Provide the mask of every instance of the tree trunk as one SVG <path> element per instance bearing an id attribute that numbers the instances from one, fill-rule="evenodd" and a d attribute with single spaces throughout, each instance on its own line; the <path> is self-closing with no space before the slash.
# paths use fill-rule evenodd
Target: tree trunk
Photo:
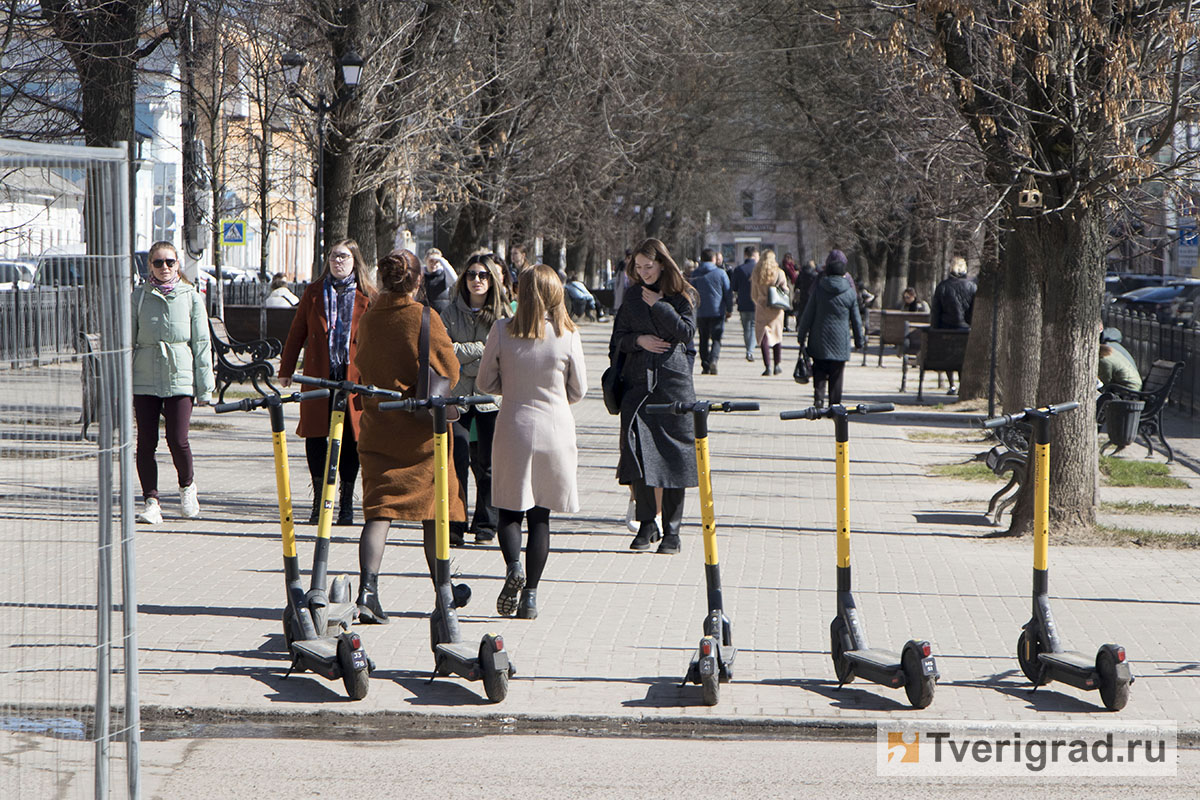
<path id="1" fill-rule="evenodd" d="M 354 193 L 350 201 L 347 225 L 348 237 L 355 240 L 366 264 L 371 265 L 377 263 L 376 236 L 376 199 L 374 190 L 362 190 Z M 331 239 L 327 246 L 333 242 L 337 239 Z"/>
<path id="2" fill-rule="evenodd" d="M 1004 341 L 1007 329 L 1004 323 L 1003 307 L 995 302 L 1003 276 L 997 256 L 994 231 L 989 227 L 987 238 L 989 246 L 985 246 L 977 281 L 978 289 L 974 302 L 971 329 L 959 387 L 959 400 L 970 400 L 988 396 L 993 356 L 998 360 L 1003 357 L 1000 342 Z M 996 344 L 993 352 L 993 311 L 999 312 L 996 328 Z M 999 363 L 996 367 L 998 395 L 1001 385 Z"/>
<path id="3" fill-rule="evenodd" d="M 397 195 L 392 187 L 385 185 L 376 189 L 376 204 L 375 249 L 377 256 L 383 255 L 392 251 L 395 246 L 397 233 L 400 226 Z"/>

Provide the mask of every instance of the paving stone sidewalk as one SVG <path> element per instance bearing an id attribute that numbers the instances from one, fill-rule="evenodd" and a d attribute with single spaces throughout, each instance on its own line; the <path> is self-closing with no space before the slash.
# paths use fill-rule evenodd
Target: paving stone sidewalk
<path id="1" fill-rule="evenodd" d="M 148 716 L 186 709 L 259 714 L 354 714 L 386 711 L 436 715 L 504 715 L 516 718 L 664 718 L 703 724 L 778 720 L 858 726 L 894 716 L 994 720 L 1177 720 L 1182 730 L 1200 730 L 1200 551 L 1052 545 L 1050 586 L 1054 611 L 1067 646 L 1089 653 L 1109 640 L 1126 646 L 1136 678 L 1129 706 L 1117 717 L 1105 713 L 1098 696 L 1055 683 L 1032 694 L 1015 661 L 1015 644 L 1030 607 L 1031 541 L 993 538 L 983 510 L 996 485 L 932 477 L 932 465 L 965 462 L 988 445 L 908 435 L 942 430 L 934 424 L 851 424 L 851 519 L 855 593 L 872 645 L 896 649 L 911 637 L 931 639 L 942 675 L 932 706 L 918 713 L 908 707 L 903 692 L 859 681 L 838 689 L 827 651 L 835 598 L 833 427 L 830 421 L 779 421 L 778 411 L 808 406 L 812 388 L 792 382 L 790 360 L 780 376 L 761 377 L 761 364 L 743 361 L 740 347 L 726 347 L 718 376 L 695 376 L 698 397 L 759 400 L 761 413 L 712 415 L 710 440 L 724 592 L 738 653 L 735 674 L 716 707 L 703 706 L 698 687 L 679 684 L 700 635 L 705 603 L 697 491 L 688 492 L 683 554 L 632 553 L 624 520 L 628 492 L 615 483 L 617 419 L 606 414 L 598 392 L 610 327 L 594 323 L 583 327 L 592 390 L 576 408 L 582 512 L 552 517 L 552 550 L 539 595 L 541 615 L 535 622 L 501 618 L 494 611 L 504 572 L 498 547 L 472 545 L 452 551 L 453 568 L 475 593 L 462 615 L 464 637 L 475 640 L 486 631 L 502 632 L 519 670 L 502 705 L 487 704 L 481 684 L 443 678 L 429 684 L 428 612 L 433 600 L 416 528 L 393 529 L 379 588 L 391 625 L 358 628 L 377 667 L 365 701 L 348 702 L 342 686 L 305 673 L 282 679 L 288 663 L 279 619 L 283 596 L 269 424 L 266 413 L 221 415 L 200 409 L 192 438 L 203 516 L 196 521 L 180 519 L 175 498 L 167 498 L 163 525 L 137 529 L 141 700 Z M 849 362 L 845 403 L 892 401 L 915 409 L 915 393 L 897 394 L 901 372 L 894 356 L 878 368 L 873 355 L 866 366 Z M 335 527 L 329 570 L 357 577 L 357 527 Z M 293 435 L 289 440 L 296 507 L 307 508 L 309 494 L 302 442 Z M 1171 426 L 1180 459 L 1200 463 L 1196 422 L 1177 418 Z M 1196 504 L 1200 474 L 1175 466 L 1191 488 L 1153 492 L 1159 502 Z M 54 702 L 54 681 L 29 676 L 20 692 Z M 314 527 L 300 525 L 302 565 L 311 558 Z M 1155 519 L 1122 517 L 1129 527 L 1153 527 Z M 289 431 L 295 431 L 295 407 L 288 407 Z"/>

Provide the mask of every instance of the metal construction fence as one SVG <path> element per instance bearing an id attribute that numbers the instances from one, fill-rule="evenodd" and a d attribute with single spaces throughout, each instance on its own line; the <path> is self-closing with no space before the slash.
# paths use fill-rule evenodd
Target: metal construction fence
<path id="1" fill-rule="evenodd" d="M 1182 361 L 1185 365 L 1178 381 L 1170 394 L 1169 406 L 1194 417 L 1200 410 L 1200 365 L 1196 364 L 1200 351 L 1200 328 L 1194 323 L 1187 325 L 1162 323 L 1152 316 L 1109 305 L 1103 308 L 1102 317 L 1105 327 L 1116 327 L 1122 334 L 1122 345 L 1135 357 L 1140 374 L 1147 374 L 1152 364 L 1158 360 Z"/>
<path id="2" fill-rule="evenodd" d="M 133 433 L 130 362 L 129 164 L 125 147 L 97 149 L 0 140 L 0 236 L 22 241 L 47 209 L 75 203 L 89 255 L 61 258 L 61 280 L 0 293 L 0 541 L 6 555 L 0 562 L 0 761 L 0 798 L 138 797 L 139 732 L 135 578 L 133 543 Z M 63 197 L 49 197 L 30 191 L 27 187 L 62 187 Z"/>

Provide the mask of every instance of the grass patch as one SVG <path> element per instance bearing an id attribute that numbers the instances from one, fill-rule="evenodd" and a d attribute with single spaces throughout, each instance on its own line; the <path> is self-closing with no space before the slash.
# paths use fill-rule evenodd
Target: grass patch
<path id="1" fill-rule="evenodd" d="M 234 425 L 228 422 L 208 420 L 197 420 L 193 418 L 189 426 L 191 430 L 210 430 L 221 431 L 234 429 Z"/>
<path id="2" fill-rule="evenodd" d="M 1120 502 L 1102 502 L 1099 509 L 1103 512 L 1118 514 L 1147 514 L 1188 515 L 1200 512 L 1200 507 L 1184 504 L 1160 504 L 1149 501 L 1134 502 L 1122 501 Z"/>
<path id="3" fill-rule="evenodd" d="M 935 465 L 932 469 L 932 474 L 937 476 L 965 480 L 994 482 L 1000 480 L 987 465 L 979 462 L 971 462 L 964 464 Z"/>
<path id="4" fill-rule="evenodd" d="M 1116 458 L 1112 456 L 1102 456 L 1100 463 L 1100 471 L 1107 485 L 1123 487 L 1166 488 L 1188 488 L 1187 482 L 1170 475 L 1169 466 L 1163 463 L 1140 460 L 1135 461 Z"/>
<path id="5" fill-rule="evenodd" d="M 976 435 L 968 435 L 927 431 L 907 431 L 907 437 L 910 441 L 925 442 L 963 443 L 976 444 L 988 441 L 987 437 Z"/>
<path id="6" fill-rule="evenodd" d="M 1107 544 L 1115 546 L 1129 546 L 1187 550 L 1200 549 L 1200 533 L 1176 533 L 1102 525 L 1095 525 L 1095 535 L 1099 540 L 1095 544 Z"/>

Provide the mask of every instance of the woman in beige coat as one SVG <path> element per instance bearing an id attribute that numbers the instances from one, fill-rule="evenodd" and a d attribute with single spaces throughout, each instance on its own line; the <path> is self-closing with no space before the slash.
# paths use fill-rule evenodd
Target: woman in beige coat
<path id="1" fill-rule="evenodd" d="M 785 311 L 771 306 L 769 302 L 769 289 L 773 286 L 783 292 L 785 297 L 789 296 L 786 276 L 777 263 L 774 251 L 767 249 L 751 274 L 751 295 L 755 303 L 755 322 L 756 338 L 761 348 L 764 367 L 763 375 L 780 374 L 783 326 Z M 773 369 L 770 361 L 773 354 Z"/>
<path id="2" fill-rule="evenodd" d="M 493 453 L 504 468 L 495 472 L 492 483 L 492 501 L 498 512 L 498 540 L 507 565 L 505 584 L 496 602 L 500 615 L 532 619 L 537 617 L 536 591 L 548 557 L 550 511 L 572 513 L 579 509 L 576 481 L 577 453 L 574 419 L 568 405 L 579 401 L 588 390 L 580 335 L 566 311 L 562 284 L 555 271 L 540 263 L 520 273 L 516 317 L 497 321 L 490 331 L 479 366 L 476 384 L 480 391 L 504 395 L 493 439 Z M 527 520 L 526 572 L 520 566 L 522 517 Z"/>

